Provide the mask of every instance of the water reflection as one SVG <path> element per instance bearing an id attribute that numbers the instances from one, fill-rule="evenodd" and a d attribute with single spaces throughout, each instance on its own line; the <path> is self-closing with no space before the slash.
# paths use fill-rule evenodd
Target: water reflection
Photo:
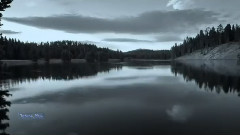
<path id="1" fill-rule="evenodd" d="M 121 65 L 117 64 L 102 63 L 100 64 L 56 64 L 42 65 L 22 66 L 17 66 L 6 68 L 2 74 L 1 79 L 12 79 L 21 80 L 28 79 L 32 79 L 32 80 L 40 78 L 58 80 L 69 80 L 76 79 L 88 76 L 93 76 L 100 72 L 109 72 L 109 70 L 114 69 L 121 69 Z"/>
<path id="2" fill-rule="evenodd" d="M 187 62 L 181 61 L 183 62 L 174 62 L 172 65 L 171 69 L 174 74 L 178 74 L 182 75 L 185 81 L 195 81 L 199 88 L 203 88 L 206 90 L 214 91 L 218 93 L 224 92 L 225 93 L 231 93 L 238 92 L 240 97 L 240 74 L 239 76 L 240 71 L 240 67 L 237 63 L 236 61 L 208 61 L 202 62 L 204 61 Z"/>
<path id="3" fill-rule="evenodd" d="M 239 86 L 235 83 L 239 82 L 238 67 L 236 63 L 230 66 L 233 70 L 227 69 L 219 69 L 221 63 L 201 64 L 190 65 L 189 63 L 149 62 L 128 62 L 130 63 L 101 64 L 59 65 L 47 65 L 28 67 L 11 67 L 4 72 L 10 75 L 22 70 L 18 75 L 6 76 L 5 83 L 10 83 L 18 81 L 19 85 L 9 85 L 9 92 L 14 95 L 7 99 L 11 101 L 10 114 L 10 126 L 6 132 L 18 135 L 78 135 L 137 135 L 146 134 L 153 135 L 157 134 L 172 135 L 186 135 L 190 134 L 199 135 L 207 134 L 216 135 L 222 134 L 239 135 L 240 111 L 240 98 L 232 92 L 239 92 Z M 23 120 L 19 119 L 19 113 L 24 114 L 44 114 L 44 119 L 36 120 Z M 212 87 L 214 91 L 218 87 L 222 92 L 227 86 L 228 94 L 221 92 L 217 95 L 215 92 L 205 92 Z M 23 81 L 20 79 L 28 79 L 29 81 Z M 225 85 L 224 81 L 228 81 Z"/>
<path id="4" fill-rule="evenodd" d="M 5 83 L 5 85 L 2 85 L 8 88 L 11 87 L 8 85 L 20 84 L 18 83 L 28 82 L 40 79 L 47 80 L 45 79 L 56 80 L 72 80 L 81 78 L 85 77 L 94 76 L 102 72 L 108 72 L 113 69 L 116 70 L 121 70 L 122 66 L 123 65 L 117 64 L 104 63 L 94 64 L 87 64 L 84 63 L 80 64 L 54 64 L 40 65 L 20 66 L 16 66 L 10 67 L 3 69 L 0 73 L 0 80 L 12 80 L 8 83 Z"/>

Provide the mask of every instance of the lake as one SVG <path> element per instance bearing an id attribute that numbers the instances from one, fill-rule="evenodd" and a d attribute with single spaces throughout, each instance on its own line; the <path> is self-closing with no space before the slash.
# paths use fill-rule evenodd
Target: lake
<path id="1" fill-rule="evenodd" d="M 75 64 L 64 64 L 21 66 L 9 67 L 2 70 L 1 77 L 1 89 L 9 91 L 12 96 L 0 98 L 0 100 L 11 102 L 11 106 L 6 108 L 10 111 L 3 109 L 7 102 L 1 102 L 1 116 L 0 129 L 11 135 L 161 135 L 240 135 L 240 111 L 240 62 L 235 61 L 185 62 L 160 62 L 156 61 L 148 62 L 138 61 L 140 62 L 107 63 L 85 64 L 87 63 Z M 10 120 L 6 119 L 8 115 Z"/>

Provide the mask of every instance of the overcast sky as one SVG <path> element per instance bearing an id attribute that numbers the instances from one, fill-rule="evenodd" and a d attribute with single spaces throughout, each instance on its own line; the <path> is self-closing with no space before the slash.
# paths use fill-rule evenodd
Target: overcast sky
<path id="1" fill-rule="evenodd" d="M 187 36 L 193 36 L 197 34 L 200 29 L 204 29 L 209 26 L 218 26 L 220 23 L 224 25 L 228 23 L 235 24 L 239 23 L 240 19 L 240 12 L 239 10 L 240 0 L 14 0 L 11 7 L 4 14 L 3 26 L 0 31 L 6 36 L 19 39 L 23 41 L 34 41 L 36 42 L 62 40 L 72 40 L 93 43 L 101 47 L 108 47 L 115 50 L 118 49 L 125 51 L 142 48 L 147 49 L 153 49 L 157 50 L 164 49 L 170 49 L 174 43 L 180 43 Z"/>

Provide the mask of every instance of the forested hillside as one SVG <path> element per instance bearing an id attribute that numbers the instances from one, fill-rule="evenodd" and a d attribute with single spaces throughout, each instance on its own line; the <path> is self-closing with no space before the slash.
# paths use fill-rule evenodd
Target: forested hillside
<path id="1" fill-rule="evenodd" d="M 123 59 L 124 57 L 128 57 L 138 59 L 158 59 L 165 60 L 171 58 L 171 52 L 168 50 L 159 50 L 155 51 L 153 50 L 141 49 L 128 52 L 124 53 L 120 51 L 114 51 L 107 48 L 100 48 L 95 45 L 91 44 L 83 43 L 75 41 L 60 41 L 40 43 L 30 42 L 22 42 L 19 40 L 14 39 L 10 39 L 0 36 L 0 43 L 2 46 L 2 52 L 1 59 L 8 60 L 31 60 L 36 61 L 39 59 L 43 59 L 47 61 L 51 59 L 61 59 L 66 62 L 70 61 L 72 59 L 85 59 L 89 62 L 100 61 L 108 61 L 108 59 Z"/>
<path id="2" fill-rule="evenodd" d="M 69 61 L 72 59 L 86 59 L 91 62 L 98 60 L 99 61 L 106 61 L 110 58 L 111 59 L 122 59 L 124 54 L 120 51 L 114 51 L 107 48 L 99 48 L 95 45 L 89 44 L 73 41 L 60 41 L 52 42 L 40 43 L 40 44 L 32 42 L 28 43 L 27 41 L 26 43 L 15 39 L 8 39 L 5 37 L 1 37 L 0 39 L 0 43 L 2 47 L 3 52 L 6 52 L 2 55 L 2 59 L 7 60 L 33 60 L 35 61 L 39 59 L 44 59 L 49 62 L 49 59 L 62 59 L 65 61 Z"/>
<path id="3" fill-rule="evenodd" d="M 188 37 L 184 40 L 182 44 L 178 45 L 176 44 L 171 48 L 172 58 L 176 58 L 184 55 L 189 54 L 197 50 L 203 50 L 201 53 L 204 55 L 205 51 L 204 50 L 206 48 L 212 48 L 222 44 L 233 42 L 239 42 L 240 40 L 240 26 L 238 25 L 232 25 L 228 24 L 225 28 L 221 25 L 220 25 L 216 28 L 213 27 L 211 28 L 208 27 L 205 31 L 201 30 L 199 34 L 195 37 Z"/>

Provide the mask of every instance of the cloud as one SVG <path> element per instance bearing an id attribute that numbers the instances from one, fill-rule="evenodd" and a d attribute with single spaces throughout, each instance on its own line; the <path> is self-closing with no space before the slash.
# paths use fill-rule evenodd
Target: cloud
<path id="1" fill-rule="evenodd" d="M 163 35 L 155 37 L 155 40 L 144 40 L 129 38 L 107 38 L 102 40 L 102 41 L 111 42 L 133 42 L 137 43 L 140 42 L 145 43 L 149 43 L 164 42 L 169 42 L 178 41 L 182 41 L 182 39 L 177 35 L 166 34 L 164 35 Z"/>
<path id="2" fill-rule="evenodd" d="M 20 34 L 22 32 L 18 32 L 10 30 L 0 30 L 0 33 L 8 35 L 13 34 Z"/>
<path id="3" fill-rule="evenodd" d="M 169 117 L 173 120 L 179 122 L 184 122 L 190 117 L 191 113 L 192 112 L 188 109 L 182 106 L 176 105 L 175 104 L 172 108 L 172 109 L 166 111 Z"/>
<path id="4" fill-rule="evenodd" d="M 26 6 L 31 8 L 32 7 L 36 7 L 37 5 L 37 3 L 33 1 L 28 1 L 30 2 L 26 3 Z"/>
<path id="5" fill-rule="evenodd" d="M 181 10 L 187 8 L 189 8 L 191 4 L 192 6 L 193 4 L 193 0 L 169 0 L 168 5 L 167 3 L 167 7 L 173 6 L 172 7 L 175 9 L 177 9 Z"/>
<path id="6" fill-rule="evenodd" d="M 149 42 L 150 43 L 155 41 L 147 40 L 141 40 L 137 39 L 125 38 L 107 38 L 102 41 L 113 42 Z"/>
<path id="7" fill-rule="evenodd" d="M 141 14 L 137 16 L 116 18 L 114 19 L 99 18 L 95 17 L 90 17 L 78 15 L 66 14 L 68 15 L 62 15 L 43 17 L 37 17 L 15 18 L 9 17 L 3 18 L 6 20 L 12 22 L 44 29 L 50 29 L 63 31 L 69 33 L 118 33 L 141 34 L 147 34 L 172 32 L 177 33 L 181 33 L 191 31 L 198 29 L 201 25 L 211 24 L 218 21 L 217 16 L 220 14 L 210 11 L 206 11 L 198 9 L 193 10 L 187 10 L 165 11 L 156 11 L 148 12 Z"/>
<path id="8" fill-rule="evenodd" d="M 159 42 L 169 42 L 178 41 L 182 41 L 182 39 L 179 35 L 175 35 L 169 34 L 171 35 L 166 34 L 164 35 L 163 35 L 156 37 L 156 41 Z"/>

